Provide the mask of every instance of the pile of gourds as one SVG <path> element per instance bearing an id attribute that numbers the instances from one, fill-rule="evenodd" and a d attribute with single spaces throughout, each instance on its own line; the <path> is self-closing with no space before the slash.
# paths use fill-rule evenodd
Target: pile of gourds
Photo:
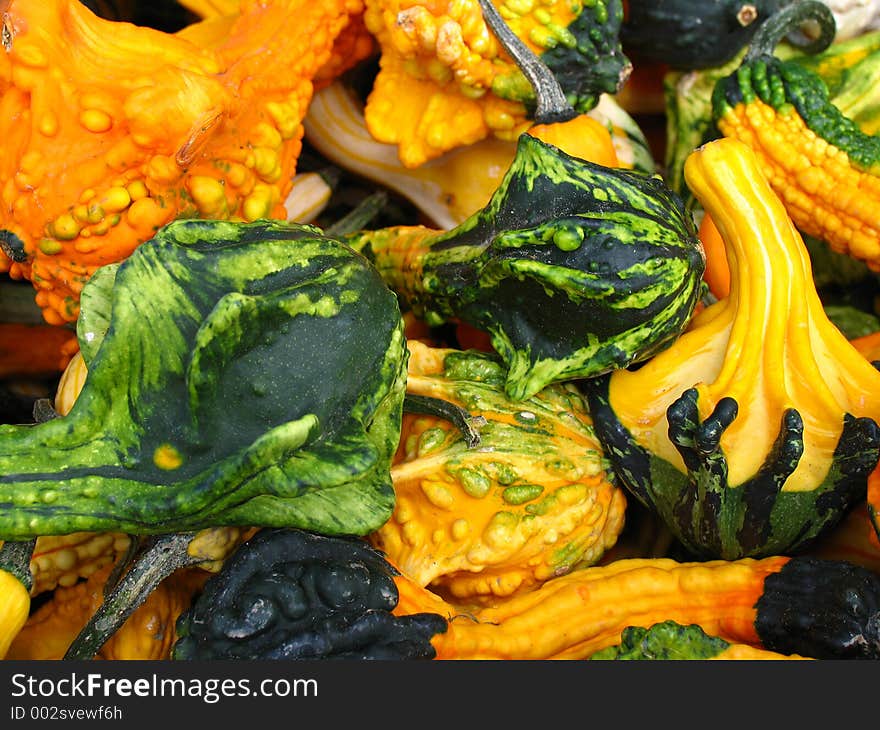
<path id="1" fill-rule="evenodd" d="M 0 658 L 211 659 L 801 659 L 880 658 L 880 244 L 880 6 L 805 0 L 693 3 L 648 0 L 419 2 L 415 0 L 186 0 L 149 5 L 10 0 L 4 13 L 0 70 L 0 272 L 0 376 L 33 409 L 26 419 L 3 414 L 0 438 Z"/>

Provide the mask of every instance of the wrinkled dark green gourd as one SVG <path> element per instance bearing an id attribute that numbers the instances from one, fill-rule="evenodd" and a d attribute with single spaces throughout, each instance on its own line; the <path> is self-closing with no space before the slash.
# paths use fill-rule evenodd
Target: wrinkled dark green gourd
<path id="1" fill-rule="evenodd" d="M 780 571 L 766 577 L 764 590 L 756 605 L 757 615 L 755 626 L 763 645 L 781 653 L 795 653 L 820 659 L 877 659 L 880 654 L 880 582 L 876 573 L 866 568 L 843 561 L 834 561 L 801 556 L 791 560 Z"/>
<path id="2" fill-rule="evenodd" d="M 173 660 L 240 659 L 433 659 L 436 654 L 429 638 L 448 629 L 445 618 L 428 612 L 397 617 L 391 613 L 399 599 L 393 576 L 397 573 L 381 554 L 359 538 L 328 537 L 293 529 L 265 529 L 240 547 L 208 582 L 191 608 L 180 616 L 177 625 L 178 639 L 172 650 Z"/>
<path id="3" fill-rule="evenodd" d="M 0 426 L 0 538 L 9 539 L 84 531 L 121 531 L 138 534 L 166 533 L 226 524 L 295 526 L 337 534 L 366 534 L 390 517 L 394 498 L 389 468 L 399 436 L 407 357 L 398 300 L 366 260 L 341 243 L 325 236 L 317 228 L 274 221 L 247 223 L 182 219 L 166 226 L 122 263 L 100 269 L 83 290 L 78 335 L 89 372 L 76 403 L 67 415 L 33 426 Z"/>

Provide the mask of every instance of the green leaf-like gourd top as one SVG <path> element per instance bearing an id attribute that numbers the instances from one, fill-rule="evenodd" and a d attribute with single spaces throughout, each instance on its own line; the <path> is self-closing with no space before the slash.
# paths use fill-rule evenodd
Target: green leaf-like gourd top
<path id="1" fill-rule="evenodd" d="M 397 299 L 365 259 L 313 227 L 270 221 L 247 223 L 183 219 L 170 224 L 118 266 L 94 277 L 84 288 L 78 336 L 90 372 L 70 414 L 39 425 L 0 427 L 0 539 L 16 539 L 86 530 L 151 534 L 233 524 L 304 527 L 332 534 L 364 534 L 385 522 L 394 507 L 389 465 L 399 437 L 407 357 Z"/>
<path id="2" fill-rule="evenodd" d="M 692 220 L 679 199 L 658 177 L 593 164 L 527 135 L 521 135 L 511 167 L 488 205 L 448 233 L 416 227 L 396 227 L 356 233 L 348 241 L 372 259 L 387 282 L 408 301 L 414 312 L 433 324 L 457 318 L 489 333 L 493 345 L 509 368 L 506 391 L 514 399 L 529 398 L 551 382 L 594 376 L 645 359 L 668 345 L 685 327 L 699 296 L 704 257 Z"/>
<path id="3" fill-rule="evenodd" d="M 533 16 L 538 22 L 528 39 L 539 47 L 538 56 L 558 80 L 569 102 L 577 112 L 587 112 L 596 106 L 602 93 L 616 94 L 629 77 L 633 65 L 623 51 L 620 36 L 624 13 L 621 0 L 594 0 L 580 3 L 580 10 L 565 28 L 552 22 L 550 12 L 542 16 L 525 3 L 506 2 L 500 5 L 506 19 L 514 19 L 521 12 Z M 495 76 L 491 91 L 501 98 L 519 101 L 531 106 L 536 104 L 536 94 L 529 82 L 517 68 L 507 73 Z M 541 17 L 547 17 L 545 24 L 541 25 Z"/>

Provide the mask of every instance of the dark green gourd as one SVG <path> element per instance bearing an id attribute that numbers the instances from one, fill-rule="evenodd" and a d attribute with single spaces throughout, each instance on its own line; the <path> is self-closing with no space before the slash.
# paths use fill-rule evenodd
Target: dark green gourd
<path id="1" fill-rule="evenodd" d="M 747 45 L 757 29 L 767 18 L 790 0 L 676 0 L 631 0 L 619 34 L 625 50 L 639 59 L 668 64 L 672 68 L 686 70 L 719 66 L 730 60 Z"/>
<path id="2" fill-rule="evenodd" d="M 18 539 L 86 530 L 157 534 L 221 525 L 298 526 L 334 534 L 367 534 L 390 517 L 394 496 L 389 467 L 399 437 L 407 358 L 398 300 L 364 258 L 316 228 L 274 221 L 243 223 L 183 219 L 166 226 L 122 263 L 100 269 L 84 288 L 78 334 L 89 377 L 69 414 L 32 426 L 0 426 L 0 539 Z"/>
<path id="3" fill-rule="evenodd" d="M 691 216 L 661 179 L 628 170 L 600 166 L 572 156 L 529 135 L 521 135 L 513 163 L 487 206 L 453 229 L 444 232 L 419 226 L 386 228 L 352 234 L 347 240 L 374 263 L 389 286 L 400 294 L 417 315 L 434 325 L 453 320 L 464 321 L 486 332 L 509 369 L 505 390 L 512 399 L 527 399 L 552 382 L 596 375 L 646 359 L 669 344 L 684 328 L 699 297 L 704 258 Z"/>
<path id="4" fill-rule="evenodd" d="M 435 653 L 430 637 L 447 630 L 446 618 L 429 612 L 398 616 L 392 613 L 400 598 L 393 577 L 397 573 L 379 552 L 360 539 L 324 536 L 293 529 L 264 529 L 243 545 L 225 562 L 220 572 L 210 578 L 192 607 L 180 616 L 177 625 L 178 639 L 172 650 L 172 660 L 251 659 L 434 659 Z"/>

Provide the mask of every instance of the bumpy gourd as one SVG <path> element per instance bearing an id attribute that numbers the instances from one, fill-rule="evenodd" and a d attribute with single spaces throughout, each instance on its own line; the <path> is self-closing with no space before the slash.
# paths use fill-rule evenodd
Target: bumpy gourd
<path id="1" fill-rule="evenodd" d="M 723 137 L 693 152 L 684 169 L 688 184 L 716 224 L 726 246 L 731 275 L 729 296 L 699 313 L 677 341 L 636 371 L 622 370 L 585 384 L 597 432 L 618 477 L 636 498 L 654 510 L 688 548 L 699 555 L 729 558 L 770 555 L 799 549 L 836 524 L 848 508 L 865 498 L 866 480 L 880 454 L 880 375 L 828 319 L 813 285 L 808 254 L 800 236 L 761 172 L 756 156 L 743 142 Z"/>
<path id="2" fill-rule="evenodd" d="M 394 497 L 389 468 L 399 437 L 406 359 L 402 320 L 396 298 L 362 256 L 311 227 L 275 221 L 243 222 L 189 220 L 172 222 L 118 266 L 102 268 L 83 291 L 83 314 L 77 324 L 82 353 L 89 373 L 69 414 L 32 426 L 0 427 L 0 537 L 9 539 L 84 531 L 120 531 L 139 534 L 164 533 L 224 525 L 300 525 L 333 533 L 367 533 L 390 517 Z"/>
<path id="3" fill-rule="evenodd" d="M 808 18 L 816 17 L 825 31 L 830 13 L 821 2 L 804 2 L 791 5 L 761 27 L 743 61 L 733 74 L 717 82 L 712 99 L 714 121 L 723 135 L 743 141 L 754 149 L 771 187 L 784 202 L 788 214 L 802 232 L 826 241 L 833 250 L 850 254 L 876 271 L 880 269 L 880 230 L 875 213 L 880 205 L 880 138 L 862 130 L 858 124 L 830 101 L 828 87 L 821 76 L 797 63 L 782 61 L 772 55 L 772 45 L 781 32 Z M 858 73 L 867 75 L 870 69 L 862 67 Z M 880 62 L 879 55 L 872 62 L 875 68 Z"/>
<path id="4" fill-rule="evenodd" d="M 239 14 L 222 26 L 222 33 L 201 34 L 194 26 L 175 34 L 97 17 L 77 0 L 12 0 L 3 6 L 3 52 L 0 56 L 0 120 L 4 150 L 0 172 L 0 249 L 0 269 L 34 284 L 37 302 L 49 324 L 75 321 L 83 285 L 99 266 L 122 260 L 176 216 L 250 220 L 285 217 L 284 205 L 301 147 L 302 121 L 312 93 L 312 78 L 330 57 L 333 41 L 362 4 L 357 0 L 318 2 L 290 0 L 269 3 L 241 0 Z"/>
<path id="5" fill-rule="evenodd" d="M 496 357 L 484 353 L 435 348 L 411 340 L 407 384 L 407 395 L 426 396 L 452 402 L 481 419 L 479 447 L 469 447 L 454 425 L 442 418 L 405 413 L 399 449 L 391 473 L 397 499 L 392 517 L 368 538 L 397 568 L 422 585 L 430 584 L 463 600 L 504 596 L 527 590 L 552 577 L 596 562 L 615 541 L 623 526 L 625 505 L 623 491 L 609 483 L 606 462 L 593 432 L 585 402 L 573 385 L 551 385 L 524 402 L 510 402 L 503 393 L 504 369 Z"/>
<path id="6" fill-rule="evenodd" d="M 452 604 L 401 575 L 395 579 L 400 597 L 394 613 L 431 612 L 447 617 L 448 629 L 432 637 L 437 659 L 478 659 L 507 660 L 584 659 L 617 644 L 628 627 L 648 628 L 663 621 L 697 625 L 708 635 L 780 654 L 825 659 L 880 658 L 880 575 L 845 562 L 776 556 L 757 560 L 747 558 L 733 561 L 681 562 L 666 558 L 618 560 L 608 565 L 590 567 L 547 581 L 535 590 L 477 610 Z"/>
<path id="7" fill-rule="evenodd" d="M 669 559 L 618 560 L 604 567 L 587 567 L 547 581 L 536 589 L 480 607 L 454 605 L 414 582 L 361 540 L 319 535 L 290 530 L 263 530 L 240 548 L 208 582 L 190 610 L 180 616 L 172 659 L 373 658 L 390 659 L 584 659 L 619 643 L 624 630 L 633 626 L 647 628 L 664 621 L 698 625 L 705 633 L 734 643 L 783 654 L 819 658 L 877 658 L 880 654 L 880 576 L 848 563 L 778 556 L 758 560 L 679 562 Z"/>
<path id="8" fill-rule="evenodd" d="M 361 104 L 343 82 L 337 81 L 315 93 L 304 121 L 305 139 L 325 157 L 341 167 L 391 189 L 410 200 L 437 228 L 446 229 L 454 227 L 485 205 L 498 186 L 515 153 L 516 142 L 489 137 L 479 142 L 452 150 L 416 168 L 406 168 L 400 163 L 395 146 L 376 141 L 366 128 Z M 587 150 L 586 159 L 610 166 L 619 166 L 653 173 L 655 166 L 645 135 L 633 118 L 617 104 L 611 96 L 603 94 L 598 103 L 587 115 L 599 124 L 579 130 L 587 133 L 587 139 L 577 140 L 574 129 L 565 141 L 579 141 L 579 150 Z M 571 153 L 564 144 L 554 143 Z"/>
<path id="9" fill-rule="evenodd" d="M 418 315 L 432 325 L 457 319 L 488 333 L 494 347 L 509 369 L 505 389 L 513 400 L 531 397 L 552 382 L 592 376 L 648 358 L 674 340 L 686 325 L 699 296 L 704 257 L 692 220 L 678 199 L 661 180 L 632 171 L 604 167 L 580 160 L 527 134 L 519 138 L 516 156 L 490 203 L 454 229 L 441 231 L 421 226 L 399 226 L 351 234 L 346 240 L 372 261 L 390 287 L 399 293 Z"/>
<path id="10" fill-rule="evenodd" d="M 514 141 L 530 124 L 529 114 L 535 102 L 534 90 L 496 40 L 483 19 L 478 0 L 426 4 L 411 0 L 366 0 L 365 25 L 376 38 L 381 49 L 380 68 L 366 102 L 365 119 L 370 132 L 378 141 L 397 145 L 402 165 L 413 168 L 454 148 L 473 143 L 492 135 Z M 554 0 L 535 5 L 499 0 L 497 7 L 513 31 L 548 65 L 579 112 L 588 110 L 596 104 L 601 93 L 615 93 L 625 81 L 632 67 L 621 50 L 618 37 L 622 16 L 621 0 L 598 0 L 588 3 Z"/>

